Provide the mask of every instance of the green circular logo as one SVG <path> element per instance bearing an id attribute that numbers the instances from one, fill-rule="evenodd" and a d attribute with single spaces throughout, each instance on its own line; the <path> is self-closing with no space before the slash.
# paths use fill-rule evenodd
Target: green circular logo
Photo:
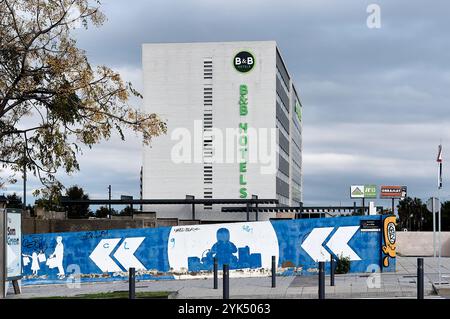
<path id="1" fill-rule="evenodd" d="M 242 51 L 235 55 L 234 59 L 233 64 L 236 70 L 243 73 L 249 72 L 253 67 L 255 63 L 255 59 L 252 54 L 246 51 Z"/>

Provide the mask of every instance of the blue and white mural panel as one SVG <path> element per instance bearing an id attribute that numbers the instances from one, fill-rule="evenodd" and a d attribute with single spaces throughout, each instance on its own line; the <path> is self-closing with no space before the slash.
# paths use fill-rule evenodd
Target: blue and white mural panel
<path id="1" fill-rule="evenodd" d="M 279 274 L 289 275 L 293 274 L 308 275 L 317 271 L 318 261 L 326 261 L 328 270 L 330 257 L 348 257 L 351 262 L 350 272 L 361 272 L 372 271 L 378 267 L 385 271 L 395 271 L 395 227 L 393 233 L 392 226 L 396 219 L 391 216 L 357 216 L 347 217 L 219 224 L 154 228 L 24 235 L 22 239 L 22 253 L 24 284 L 60 283 L 64 280 L 69 280 L 76 275 L 83 281 L 100 281 L 123 280 L 127 278 L 127 272 L 130 267 L 136 268 L 138 279 L 156 279 L 199 278 L 199 276 L 211 276 L 215 257 L 220 267 L 224 264 L 228 264 L 231 270 L 240 270 L 238 275 L 247 276 L 257 273 L 262 275 L 270 273 L 272 255 L 276 257 Z M 368 228 L 362 225 L 375 225 Z"/>
<path id="2" fill-rule="evenodd" d="M 278 258 L 279 252 L 279 248 L 277 236 L 271 223 L 269 222 L 255 222 L 251 223 L 220 224 L 197 226 L 172 227 L 169 236 L 168 245 L 167 249 L 170 269 L 177 271 L 186 271 L 190 272 L 209 271 L 213 268 L 214 258 L 216 257 L 220 268 L 224 264 L 228 264 L 230 269 L 261 268 L 270 268 L 272 255 Z"/>

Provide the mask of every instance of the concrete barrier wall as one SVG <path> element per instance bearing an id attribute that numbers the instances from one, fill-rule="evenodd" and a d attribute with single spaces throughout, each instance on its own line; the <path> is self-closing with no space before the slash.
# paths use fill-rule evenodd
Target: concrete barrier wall
<path id="1" fill-rule="evenodd" d="M 278 273 L 285 275 L 300 274 L 305 275 L 317 273 L 318 261 L 326 261 L 327 272 L 329 268 L 330 252 L 336 257 L 343 255 L 351 259 L 351 272 L 371 272 L 382 266 L 384 271 L 395 271 L 395 227 L 391 227 L 392 216 L 356 216 L 329 218 L 203 225 L 134 229 L 111 230 L 24 235 L 22 241 L 24 284 L 36 284 L 65 283 L 72 272 L 79 275 L 82 281 L 126 280 L 128 267 L 136 267 L 139 279 L 168 279 L 210 277 L 213 266 L 213 257 L 218 257 L 219 268 L 225 263 L 229 264 L 233 276 L 257 276 L 266 275 L 270 272 L 272 256 L 276 256 Z M 374 229 L 363 225 L 379 225 Z M 386 239 L 390 240 L 390 245 L 386 245 Z"/>
<path id="2" fill-rule="evenodd" d="M 134 219 L 129 218 L 125 220 L 113 219 L 81 219 L 51 220 L 28 218 L 22 218 L 22 232 L 25 234 L 41 234 L 48 233 L 69 232 L 92 231 L 100 230 L 121 229 L 150 227 L 148 226 L 154 227 L 155 222 L 151 220 L 151 225 L 147 225 L 145 220 L 141 219 Z"/>
<path id="3" fill-rule="evenodd" d="M 406 256 L 433 256 L 433 232 L 403 232 L 397 231 L 397 251 L 399 255 Z M 445 257 L 450 257 L 450 232 L 442 232 L 441 235 L 442 250 L 441 255 Z M 438 233 L 436 233 L 436 247 L 438 247 Z"/>
<path id="4" fill-rule="evenodd" d="M 141 228 L 164 227 L 183 225 L 189 225 L 200 224 L 199 220 L 158 219 L 146 216 L 136 215 L 134 217 L 126 216 L 115 216 L 111 219 L 50 219 L 28 218 L 22 218 L 22 232 L 25 234 L 40 234 L 47 233 L 70 232 L 88 231 L 107 230 L 118 229 Z"/>

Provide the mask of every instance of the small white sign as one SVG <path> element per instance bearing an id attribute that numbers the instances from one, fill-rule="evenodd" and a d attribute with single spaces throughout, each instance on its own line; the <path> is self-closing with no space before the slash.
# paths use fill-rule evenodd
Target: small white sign
<path id="1" fill-rule="evenodd" d="M 21 212 L 11 212 L 7 210 L 7 223 L 6 244 L 7 278 L 16 278 L 22 276 L 22 261 L 21 246 L 22 248 L 21 239 Z"/>
<path id="2" fill-rule="evenodd" d="M 364 198 L 364 185 L 352 185 L 350 189 L 350 197 L 353 198 Z"/>

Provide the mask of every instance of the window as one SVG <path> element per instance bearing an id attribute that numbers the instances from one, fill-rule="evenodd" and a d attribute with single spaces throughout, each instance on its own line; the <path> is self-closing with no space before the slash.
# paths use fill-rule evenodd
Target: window
<path id="1" fill-rule="evenodd" d="M 211 58 L 206 58 L 203 62 L 203 74 L 206 81 L 203 88 L 203 132 L 212 132 L 213 124 L 213 90 L 211 81 L 213 78 L 213 62 Z M 213 198 L 213 168 L 212 164 L 213 152 L 213 141 L 211 137 L 206 134 L 203 137 L 203 195 L 205 199 L 209 199 Z M 213 205 L 205 203 L 204 208 L 206 210 L 211 210 Z"/>

